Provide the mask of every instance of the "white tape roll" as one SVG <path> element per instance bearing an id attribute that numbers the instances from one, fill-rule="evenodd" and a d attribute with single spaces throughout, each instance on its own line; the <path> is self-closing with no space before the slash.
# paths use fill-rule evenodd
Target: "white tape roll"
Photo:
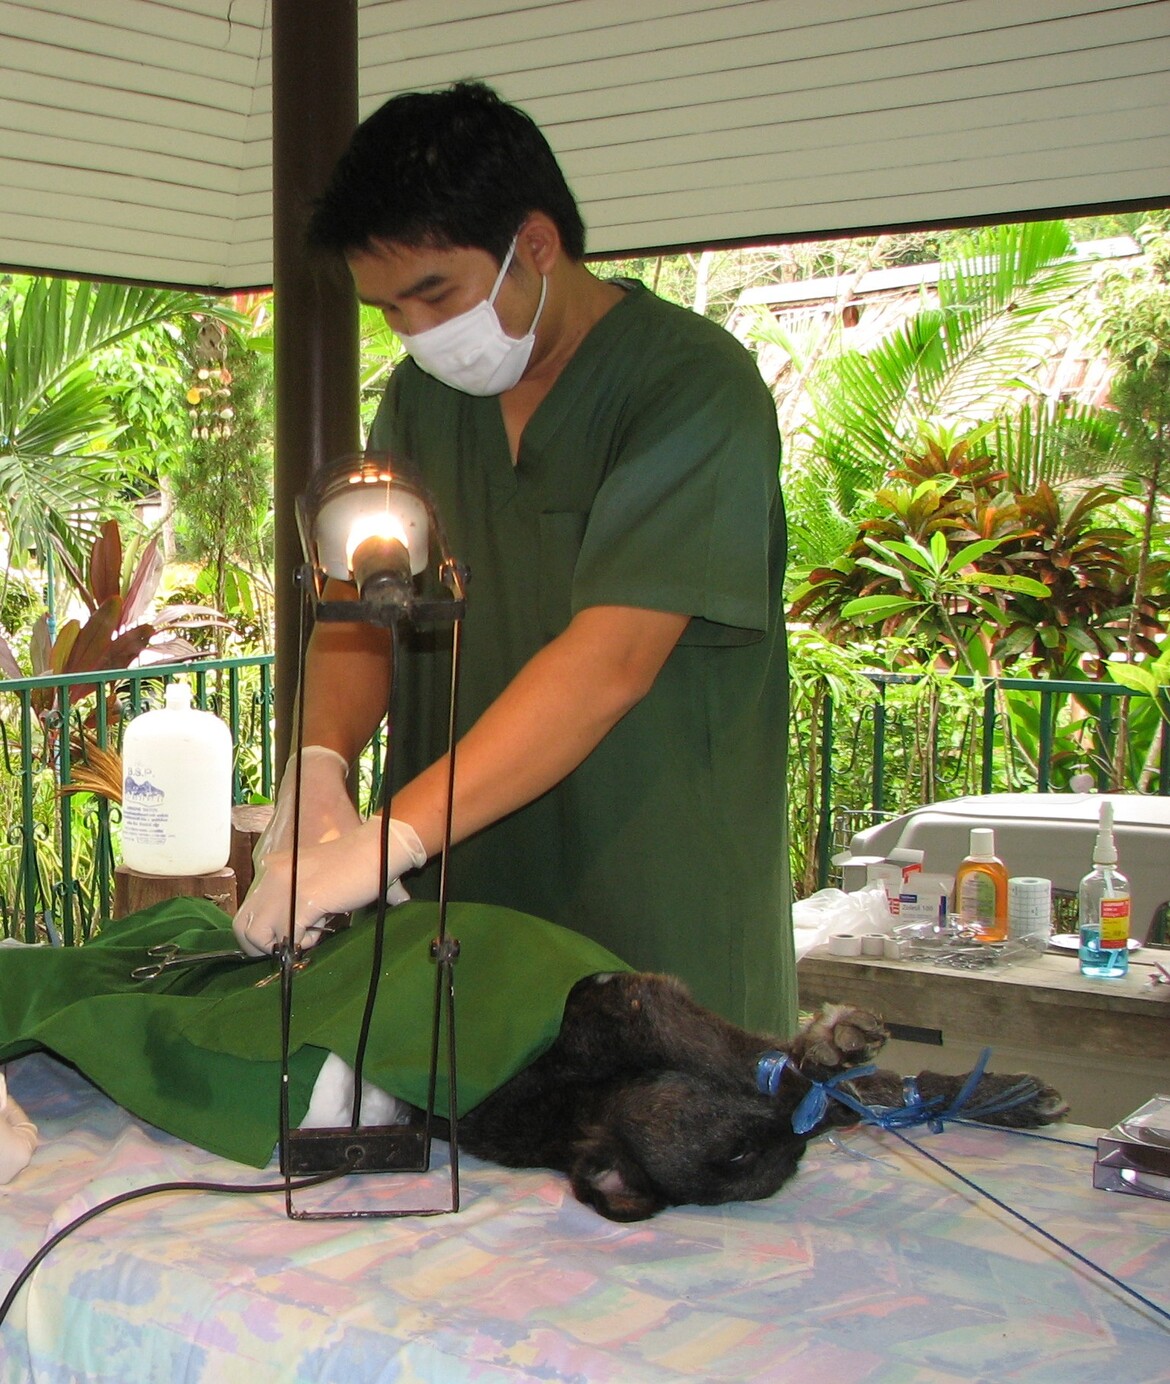
<path id="1" fill-rule="evenodd" d="M 1051 932 L 1052 917 L 1052 881 L 1042 877 L 1011 877 L 1008 882 L 1009 938 L 1046 937 Z"/>
<path id="2" fill-rule="evenodd" d="M 848 934 L 835 934 L 829 940 L 829 947 L 832 955 L 841 956 L 861 956 L 862 942 L 859 936 Z"/>

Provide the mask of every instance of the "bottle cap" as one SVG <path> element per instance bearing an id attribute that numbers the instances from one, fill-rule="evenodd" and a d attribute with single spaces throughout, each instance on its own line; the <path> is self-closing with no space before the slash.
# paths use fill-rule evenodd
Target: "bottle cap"
<path id="1" fill-rule="evenodd" d="M 167 684 L 164 693 L 165 705 L 168 710 L 190 710 L 192 706 L 192 696 L 189 684 L 182 680 L 174 680 Z"/>
<path id="2" fill-rule="evenodd" d="M 987 828 L 972 828 L 970 832 L 970 856 L 977 858 L 994 858 L 995 850 L 993 829 Z"/>

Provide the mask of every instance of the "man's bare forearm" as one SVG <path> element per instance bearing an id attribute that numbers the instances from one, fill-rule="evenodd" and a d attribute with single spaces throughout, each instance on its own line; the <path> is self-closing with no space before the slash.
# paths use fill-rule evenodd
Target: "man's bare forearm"
<path id="1" fill-rule="evenodd" d="M 622 607 L 598 606 L 582 611 L 564 632 L 532 658 L 458 743 L 452 839 L 459 841 L 526 804 L 556 784 L 581 763 L 628 710 L 645 695 L 686 626 L 687 616 Z M 413 826 L 429 855 L 441 845 L 446 794 L 447 770 L 445 756 L 396 793 L 391 814 Z"/>
<path id="2" fill-rule="evenodd" d="M 386 714 L 390 675 L 391 645 L 388 631 L 362 622 L 320 622 L 314 628 L 308 648 L 305 681 L 300 693 L 304 700 L 304 743 L 324 745 L 338 752 L 352 765 Z M 325 598 L 331 601 L 355 600 L 357 591 L 349 584 L 330 581 L 325 588 Z"/>

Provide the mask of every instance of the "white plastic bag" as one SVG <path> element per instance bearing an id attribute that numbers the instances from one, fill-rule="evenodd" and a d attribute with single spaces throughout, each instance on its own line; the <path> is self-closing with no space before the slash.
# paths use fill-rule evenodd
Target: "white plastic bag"
<path id="1" fill-rule="evenodd" d="M 812 949 L 826 943 L 835 935 L 856 935 L 891 932 L 895 920 L 890 913 L 884 887 L 879 883 L 848 893 L 836 888 L 823 889 L 805 899 L 797 901 L 793 907 L 793 922 L 796 956 L 798 961 Z"/>

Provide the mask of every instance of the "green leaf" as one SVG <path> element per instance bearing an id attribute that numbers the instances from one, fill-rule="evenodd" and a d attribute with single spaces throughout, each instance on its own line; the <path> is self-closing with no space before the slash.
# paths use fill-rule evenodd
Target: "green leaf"
<path id="1" fill-rule="evenodd" d="M 1160 685 L 1156 677 L 1143 665 L 1109 661 L 1105 665 L 1110 677 L 1119 684 L 1132 690 L 1145 693 L 1151 697 L 1156 696 Z"/>
<path id="2" fill-rule="evenodd" d="M 870 623 L 918 607 L 918 602 L 901 597 L 877 595 L 857 599 L 847 603 L 842 609 L 841 614 L 845 619 L 861 619 L 863 623 Z"/>
<path id="3" fill-rule="evenodd" d="M 858 558 L 856 565 L 889 577 L 900 583 L 903 578 L 903 570 L 894 566 L 878 562 L 875 558 L 867 557 Z"/>
<path id="4" fill-rule="evenodd" d="M 913 538 L 905 540 L 889 539 L 882 541 L 866 537 L 866 542 L 870 547 L 892 560 L 900 556 L 934 576 L 938 569 L 933 560 L 932 553 L 923 545 Z"/>
<path id="5" fill-rule="evenodd" d="M 1040 582 L 1028 577 L 1007 574 L 985 573 L 980 572 L 972 575 L 970 580 L 972 584 L 1031 596 L 1037 599 L 1050 598 L 1052 593 L 1049 587 Z"/>
<path id="6" fill-rule="evenodd" d="M 1149 666 L 1163 685 L 1170 681 L 1170 640 L 1166 640 L 1157 657 Z"/>
<path id="7" fill-rule="evenodd" d="M 1010 618 L 1006 611 L 1002 610 L 990 600 L 976 595 L 968 597 L 977 607 L 983 611 L 988 620 L 997 626 L 1004 624 Z"/>
<path id="8" fill-rule="evenodd" d="M 1018 625 L 1010 629 L 992 648 L 992 656 L 1003 663 L 1023 653 L 1031 648 L 1036 633 L 1031 627 Z"/>
<path id="9" fill-rule="evenodd" d="M 983 539 L 970 543 L 959 549 L 952 555 L 946 566 L 948 574 L 959 572 L 965 567 L 977 564 L 980 559 L 990 552 L 1001 546 L 1003 539 Z"/>

